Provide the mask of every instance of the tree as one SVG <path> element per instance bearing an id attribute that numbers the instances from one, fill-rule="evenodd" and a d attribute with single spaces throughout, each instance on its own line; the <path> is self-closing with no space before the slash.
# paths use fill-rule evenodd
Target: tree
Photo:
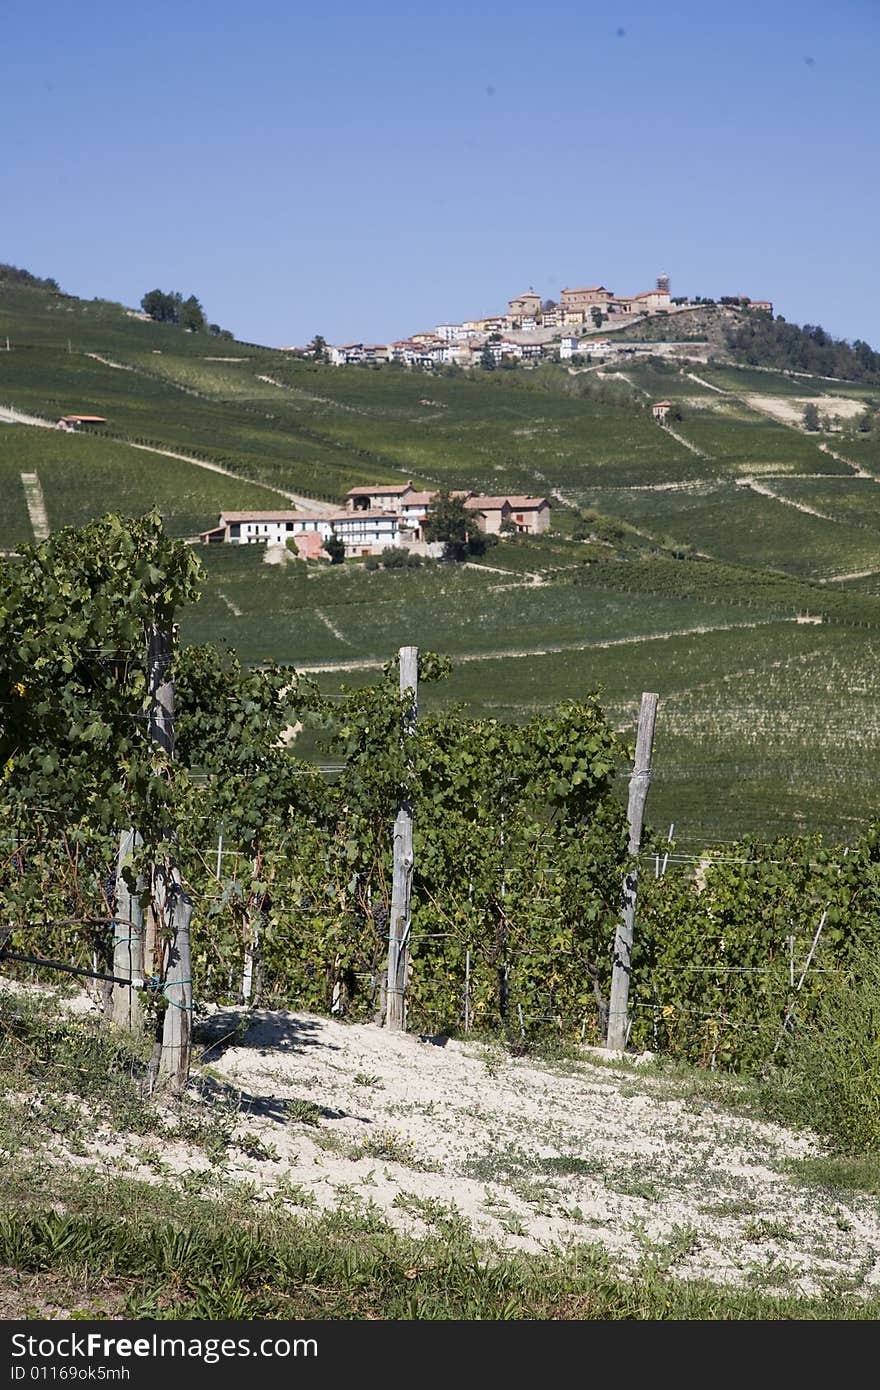
<path id="1" fill-rule="evenodd" d="M 483 347 L 480 358 L 480 365 L 485 370 L 494 370 L 496 365 L 495 358 L 487 340 Z"/>
<path id="2" fill-rule="evenodd" d="M 803 411 L 803 423 L 804 429 L 810 432 L 815 432 L 819 430 L 820 426 L 820 419 L 818 409 L 814 402 L 808 402 Z"/>
<path id="3" fill-rule="evenodd" d="M 314 336 L 309 347 L 310 354 L 315 362 L 326 362 L 328 358 L 327 344 L 325 338 L 319 334 Z"/>
<path id="4" fill-rule="evenodd" d="M 591 310 L 591 317 L 594 327 L 598 328 L 601 326 L 603 319 L 602 311 L 595 305 Z"/>
<path id="5" fill-rule="evenodd" d="M 345 545 L 343 540 L 333 531 L 328 538 L 324 541 L 323 548 L 329 557 L 332 564 L 340 564 L 344 562 L 345 558 Z"/>
<path id="6" fill-rule="evenodd" d="M 192 295 L 182 304 L 180 311 L 180 323 L 182 327 L 193 332 L 206 331 L 207 321 L 202 307 L 196 296 Z"/>
<path id="7" fill-rule="evenodd" d="M 141 307 L 151 318 L 158 322 L 176 324 L 180 322 L 181 313 L 183 302 L 182 295 L 178 292 L 164 292 L 159 289 L 154 289 L 144 295 L 141 301 Z"/>
<path id="8" fill-rule="evenodd" d="M 444 546 L 444 559 L 460 561 L 471 555 L 484 553 L 486 546 L 485 538 L 479 530 L 474 519 L 466 509 L 464 499 L 452 496 L 448 491 L 441 490 L 435 496 L 424 519 L 422 527 L 425 539 L 430 542 L 442 542 Z"/>
<path id="9" fill-rule="evenodd" d="M 542 313 L 552 313 L 558 306 L 557 302 L 549 298 L 543 301 L 541 307 Z"/>

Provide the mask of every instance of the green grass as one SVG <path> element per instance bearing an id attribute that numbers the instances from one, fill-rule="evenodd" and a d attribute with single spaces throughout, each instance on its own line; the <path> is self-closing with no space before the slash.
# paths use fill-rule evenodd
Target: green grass
<path id="1" fill-rule="evenodd" d="M 19 474 L 36 470 L 41 483 L 51 530 L 67 525 L 81 525 L 111 509 L 126 515 L 141 515 L 156 505 L 163 517 L 169 535 L 192 536 L 214 524 L 221 509 L 271 509 L 290 505 L 270 490 L 115 441 L 18 425 L 0 427 L 0 492 L 9 502 L 0 515 L 0 547 L 7 548 L 33 540 Z"/>
<path id="2" fill-rule="evenodd" d="M 815 440 L 787 426 L 768 420 L 765 414 L 727 405 L 709 410 L 686 409 L 682 422 L 673 425 L 677 432 L 706 454 L 711 462 L 704 465 L 703 476 L 714 474 L 757 474 L 793 472 L 825 473 L 845 471 L 845 466 L 837 463 L 819 450 Z"/>
<path id="3" fill-rule="evenodd" d="M 643 490 L 627 492 L 605 488 L 585 489 L 578 495 L 583 505 L 595 507 L 608 514 L 624 516 L 663 543 L 691 547 L 722 562 L 764 570 L 771 569 L 814 580 L 870 567 L 877 562 L 877 534 L 860 522 L 856 500 L 864 491 L 842 483 L 837 495 L 841 499 L 853 498 L 847 514 L 840 503 L 837 509 L 839 520 L 817 517 L 786 504 L 785 497 L 799 502 L 798 482 L 775 479 L 762 480 L 759 485 L 779 494 L 778 498 L 732 482 L 703 482 L 686 488 L 656 492 Z M 811 484 L 804 484 L 803 501 L 807 501 Z"/>
<path id="4" fill-rule="evenodd" d="M 107 415 L 112 431 L 223 462 L 244 478 L 337 499 L 356 481 L 401 479 L 505 491 L 554 492 L 602 513 L 593 544 L 573 542 L 574 513 L 556 508 L 551 523 L 564 534 L 493 547 L 479 569 L 367 573 L 363 566 L 272 569 L 262 564 L 262 551 L 201 551 L 207 570 L 203 603 L 181 619 L 185 640 L 231 642 L 247 662 L 383 661 L 406 641 L 475 660 L 459 663 L 448 685 L 427 690 L 426 701 L 462 698 L 472 710 L 523 714 L 604 684 L 613 717 L 630 726 L 640 689 L 658 689 L 667 761 L 652 789 L 649 813 L 719 832 L 768 831 L 790 823 L 842 835 L 875 810 L 873 749 L 845 734 L 841 755 L 832 745 L 839 719 L 853 730 L 874 728 L 864 680 L 874 656 L 874 636 L 880 576 L 850 583 L 817 583 L 840 574 L 877 568 L 878 506 L 870 485 L 818 450 L 818 442 L 651 361 L 626 364 L 626 375 L 649 395 L 687 396 L 680 432 L 712 457 L 700 459 L 658 428 L 627 381 L 570 375 L 562 368 L 475 375 L 314 366 L 273 350 L 191 334 L 131 318 L 120 306 L 8 288 L 0 292 L 0 344 L 8 331 L 14 351 L 0 354 L 0 400 L 49 417 L 77 409 Z M 258 487 L 134 450 L 114 440 L 0 425 L 0 548 L 31 539 L 19 473 L 38 471 L 53 528 L 116 508 L 137 514 L 157 502 L 174 534 L 192 534 L 213 524 L 220 507 L 278 504 Z M 695 366 L 697 375 L 737 392 L 853 394 L 854 388 L 740 368 Z M 686 630 L 798 614 L 821 614 L 847 632 L 787 624 L 685 635 Z M 880 447 L 873 436 L 844 436 L 831 445 L 880 472 Z M 751 687 L 739 671 L 768 671 L 776 644 L 785 680 Z M 829 688 L 818 656 L 819 687 L 800 655 L 825 652 L 838 683 Z M 717 563 L 674 562 L 650 546 L 710 554 Z M 750 472 L 778 493 L 768 498 L 733 483 Z M 832 519 L 805 515 L 783 500 L 811 505 Z M 763 755 L 753 746 L 751 729 L 768 729 Z M 92 351 L 131 367 L 120 371 L 85 355 Z M 321 680 L 372 680 L 370 670 Z M 536 654 L 518 658 L 490 654 L 524 649 Z M 726 709 L 732 721 L 728 733 L 717 722 Z M 677 714 L 691 688 L 687 719 Z"/>
<path id="5" fill-rule="evenodd" d="M 801 374 L 794 375 L 776 370 L 741 366 L 712 364 L 695 368 L 697 374 L 710 383 L 735 394 L 764 394 L 774 396 L 803 397 L 824 395 L 869 398 L 878 394 L 878 388 L 852 381 L 832 381 L 826 378 Z"/>
<path id="6" fill-rule="evenodd" d="M 562 582 L 537 585 L 487 572 L 443 564 L 420 570 L 369 571 L 352 565 L 306 571 L 302 565 L 283 569 L 262 564 L 262 548 L 218 549 L 203 552 L 210 577 L 201 603 L 183 617 L 182 630 L 186 642 L 231 639 L 245 660 L 277 660 L 296 664 L 363 659 L 386 661 L 400 646 L 412 642 L 429 649 L 470 656 L 506 650 L 544 650 L 555 645 L 573 647 L 618 639 L 624 633 L 642 635 L 745 620 L 741 608 L 682 596 L 664 598 L 595 590 Z"/>

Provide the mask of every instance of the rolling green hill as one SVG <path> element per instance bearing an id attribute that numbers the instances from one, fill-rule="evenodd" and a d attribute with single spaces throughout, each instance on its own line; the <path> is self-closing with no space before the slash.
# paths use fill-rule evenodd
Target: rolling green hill
<path id="1" fill-rule="evenodd" d="M 20 475 L 37 473 L 51 530 L 112 510 L 135 514 L 157 504 L 172 535 L 191 537 L 213 524 L 221 508 L 290 506 L 281 493 L 339 501 L 354 483 L 396 481 L 549 495 L 553 535 L 501 542 L 474 569 L 435 565 L 400 571 L 265 565 L 262 550 L 206 549 L 203 601 L 182 619 L 184 640 L 230 642 L 247 661 L 279 660 L 316 668 L 322 685 L 366 681 L 404 641 L 449 653 L 456 663 L 450 681 L 425 690 L 425 704 L 458 702 L 515 719 L 556 700 L 599 688 L 618 727 L 632 730 L 641 689 L 656 689 L 662 697 L 650 814 L 688 834 L 711 838 L 812 828 L 842 839 L 877 811 L 874 789 L 880 767 L 872 678 L 880 630 L 880 428 L 857 429 L 855 416 L 878 399 L 872 381 L 824 380 L 738 359 L 728 343 L 707 363 L 638 358 L 616 367 L 571 374 L 563 365 L 472 374 L 321 366 L 271 349 L 154 323 L 117 304 L 72 299 L 47 286 L 0 280 L 0 411 L 53 421 L 67 412 L 103 415 L 107 427 L 95 435 L 0 423 L 0 549 L 8 551 L 33 536 Z M 833 433 L 801 429 L 802 404 L 812 398 L 844 426 Z M 649 403 L 664 397 L 677 407 L 668 431 L 654 423 Z"/>

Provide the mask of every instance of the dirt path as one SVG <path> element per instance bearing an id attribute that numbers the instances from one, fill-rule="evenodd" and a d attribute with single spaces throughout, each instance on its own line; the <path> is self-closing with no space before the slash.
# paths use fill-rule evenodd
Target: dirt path
<path id="1" fill-rule="evenodd" d="M 251 1147 L 231 1145 L 219 1164 L 180 1142 L 162 1147 L 169 1172 L 157 1175 L 144 1137 L 108 1132 L 94 1156 L 71 1156 L 72 1166 L 126 1162 L 133 1176 L 166 1184 L 194 1178 L 245 1184 L 255 1201 L 275 1201 L 298 1215 L 370 1208 L 399 1231 L 420 1235 L 451 1223 L 506 1250 L 533 1253 L 595 1244 L 623 1274 L 648 1259 L 674 1277 L 815 1293 L 846 1283 L 856 1295 L 876 1294 L 880 1278 L 880 1209 L 873 1195 L 830 1193 L 795 1181 L 786 1165 L 824 1152 L 817 1137 L 737 1114 L 676 1082 L 652 1065 L 650 1053 L 621 1065 L 614 1055 L 589 1047 L 556 1065 L 465 1039 L 389 1033 L 382 1028 L 307 1013 L 212 1009 L 200 1028 L 205 1064 L 256 1106 L 243 1108 L 235 1136 L 249 1135 Z M 285 1116 L 306 1099 L 318 1108 L 315 1124 L 302 1124 Z"/>
<path id="2" fill-rule="evenodd" d="M 293 503 L 295 508 L 321 515 L 329 514 L 338 510 L 338 506 L 255 479 L 244 476 L 225 467 L 181 452 L 157 446 L 142 444 L 121 437 L 120 442 L 131 448 L 174 459 L 229 477 L 243 483 L 261 487 Z M 10 406 L 0 406 L 0 420 L 45 428 L 55 428 L 54 422 L 19 411 Z M 108 362 L 111 367 L 122 365 Z M 95 357 L 96 353 L 85 355 Z"/>
<path id="3" fill-rule="evenodd" d="M 876 568 L 862 570 L 824 577 L 818 580 L 819 583 L 838 583 L 868 577 L 876 574 L 880 574 L 880 569 Z"/>
<path id="4" fill-rule="evenodd" d="M 735 479 L 737 486 L 746 488 L 781 504 L 823 520 L 837 524 L 845 524 L 840 519 L 806 504 L 787 498 L 776 493 L 764 483 L 759 483 L 752 475 Z"/>
<path id="5" fill-rule="evenodd" d="M 867 470 L 860 464 L 842 455 L 834 450 L 823 441 L 816 446 L 822 452 L 853 469 L 854 473 L 858 477 L 870 480 L 876 483 L 880 481 L 876 476 Z"/>
<path id="6" fill-rule="evenodd" d="M 50 534 L 50 529 L 46 507 L 41 485 L 37 473 L 22 472 L 20 476 L 24 490 L 26 503 L 34 539 L 38 543 L 47 539 Z"/>
<path id="7" fill-rule="evenodd" d="M 351 641 L 345 637 L 341 630 L 337 627 L 323 610 L 319 608 L 313 608 L 313 613 L 327 628 L 336 639 L 346 645 L 351 646 Z"/>
<path id="8" fill-rule="evenodd" d="M 45 428 L 55 428 L 55 422 L 44 418 L 24 413 L 10 406 L 0 406 L 0 420 L 9 423 L 26 425 Z"/>
<path id="9" fill-rule="evenodd" d="M 100 354 L 93 352 L 86 352 L 84 355 L 97 361 L 102 364 L 114 369 L 128 371 L 134 371 L 133 367 L 127 364 L 116 362 Z"/>
<path id="10" fill-rule="evenodd" d="M 728 391 L 713 384 L 691 372 L 686 372 L 685 376 L 701 386 L 719 394 L 724 395 L 730 394 Z"/>
<path id="11" fill-rule="evenodd" d="M 296 508 L 312 512 L 320 515 L 329 514 L 338 510 L 337 506 L 295 493 L 261 481 L 244 476 L 220 465 L 175 451 L 154 446 L 123 440 L 129 447 L 182 461 L 204 469 L 224 475 L 240 482 L 262 487 L 292 502 Z"/>
<path id="12" fill-rule="evenodd" d="M 710 460 L 711 456 L 707 454 L 689 441 L 665 422 L 661 422 L 661 428 L 683 446 L 698 457 L 705 460 Z"/>
<path id="13" fill-rule="evenodd" d="M 768 619 L 697 626 L 618 638 L 547 645 L 539 647 L 490 650 L 483 652 L 461 652 L 451 654 L 453 664 L 526 658 L 633 645 L 722 631 L 752 629 L 781 622 L 795 622 L 797 618 L 773 617 Z M 297 670 L 302 672 L 325 673 L 350 670 L 380 670 L 386 663 L 386 659 L 354 658 L 345 660 L 316 663 L 297 663 Z"/>

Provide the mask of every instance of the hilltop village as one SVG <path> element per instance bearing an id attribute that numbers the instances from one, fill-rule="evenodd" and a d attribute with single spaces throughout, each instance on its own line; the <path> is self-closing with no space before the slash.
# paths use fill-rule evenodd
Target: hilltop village
<path id="1" fill-rule="evenodd" d="M 590 359 L 612 357 L 625 349 L 607 336 L 656 315 L 669 315 L 717 302 L 713 300 L 672 298 L 669 277 L 663 273 L 657 277 L 654 288 L 631 296 L 618 295 L 603 285 L 561 289 L 559 300 L 543 299 L 533 288 L 510 299 L 505 313 L 437 325 L 433 330 L 414 333 L 408 338 L 384 344 L 325 344 L 318 339 L 307 348 L 287 349 L 302 356 L 321 356 L 336 366 L 395 363 L 411 367 L 428 368 L 445 365 L 490 368 L 509 362 L 535 363 L 546 357 L 566 361 L 589 354 Z M 722 297 L 717 303 L 735 308 L 773 313 L 772 302 L 738 295 Z"/>

